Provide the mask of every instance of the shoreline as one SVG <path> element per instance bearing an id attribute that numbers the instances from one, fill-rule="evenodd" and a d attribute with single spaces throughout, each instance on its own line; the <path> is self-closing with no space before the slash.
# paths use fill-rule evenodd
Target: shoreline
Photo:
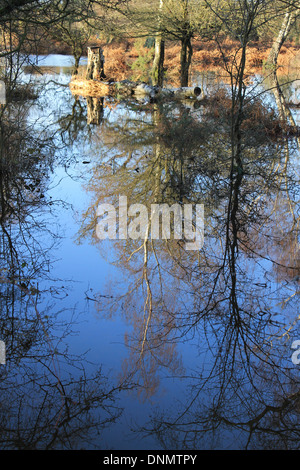
<path id="1" fill-rule="evenodd" d="M 130 41 L 116 42 L 107 45 L 100 41 L 95 41 L 91 44 L 102 46 L 105 59 L 105 72 L 107 77 L 115 81 L 119 81 L 130 78 L 136 81 L 149 81 L 153 57 L 152 50 L 144 46 L 142 41 L 128 40 Z M 225 67 L 224 60 L 214 43 L 195 40 L 193 44 L 193 54 L 190 75 L 207 70 L 225 73 Z M 262 42 L 249 43 L 247 58 L 246 73 L 249 77 L 264 70 L 264 65 L 270 51 L 271 45 Z M 179 80 L 180 66 L 180 52 L 181 48 L 179 43 L 166 42 L 165 63 L 166 81 L 176 87 L 180 86 Z M 286 75 L 292 71 L 297 71 L 300 67 L 300 45 L 289 42 L 282 47 L 278 60 L 278 75 Z M 239 60 L 238 43 L 225 38 L 222 44 L 228 65 L 232 63 L 234 57 Z M 48 45 L 47 50 L 43 47 L 38 51 L 38 55 L 72 55 L 72 51 L 64 45 L 55 44 Z M 82 71 L 79 71 L 78 77 L 82 79 Z M 87 54 L 83 54 L 81 58 L 86 58 Z"/>

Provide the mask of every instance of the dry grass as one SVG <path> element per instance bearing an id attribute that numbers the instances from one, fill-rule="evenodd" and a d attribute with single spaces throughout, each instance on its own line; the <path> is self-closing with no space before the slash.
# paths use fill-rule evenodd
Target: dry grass
<path id="1" fill-rule="evenodd" d="M 106 46 L 103 47 L 103 50 L 105 58 L 105 72 L 107 76 L 111 78 L 113 77 L 119 81 L 124 79 L 128 77 L 128 73 L 129 69 L 128 64 L 128 59 L 126 49 L 126 45 L 119 45 L 118 47 Z"/>
<path id="2" fill-rule="evenodd" d="M 228 65 L 232 64 L 234 61 L 238 62 L 241 56 L 241 51 L 238 50 L 238 44 L 226 39 L 222 45 L 223 57 L 219 50 L 211 44 L 208 44 L 201 48 L 196 46 L 193 58 L 193 66 L 198 69 L 219 67 L 223 67 L 225 58 Z M 251 74 L 256 72 L 262 68 L 268 57 L 270 50 L 270 46 L 262 44 L 251 44 L 248 49 L 247 54 L 246 73 Z M 300 55 L 297 59 L 300 51 L 300 47 L 299 47 L 291 43 L 282 47 L 278 60 L 279 69 L 279 73 L 286 73 L 286 71 L 282 72 L 282 69 L 291 68 L 300 66 Z"/>

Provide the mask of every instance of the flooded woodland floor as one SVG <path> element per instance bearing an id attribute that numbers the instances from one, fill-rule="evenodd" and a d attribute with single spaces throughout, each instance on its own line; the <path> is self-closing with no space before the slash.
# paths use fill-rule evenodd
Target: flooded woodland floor
<path id="1" fill-rule="evenodd" d="M 72 57 L 51 54 L 34 61 L 23 69 L 23 85 L 35 93 L 27 100 L 14 95 L 1 117 L 0 195 L 1 201 L 1 289 L 0 340 L 5 343 L 7 364 L 0 366 L 0 449 L 200 449 L 299 449 L 299 340 L 300 247 L 299 242 L 300 203 L 299 194 L 299 117 L 300 90 L 299 69 L 293 60 L 276 74 L 251 67 L 244 83 L 243 105 L 237 114 L 230 81 L 220 65 L 192 69 L 191 84 L 203 90 L 198 100 L 160 101 L 118 96 L 80 96 L 71 94 Z M 175 218 L 169 220 L 170 236 L 150 237 L 149 219 L 144 227 L 141 214 L 151 215 L 152 205 L 176 206 L 186 225 L 189 220 L 184 208 L 204 207 L 203 239 L 197 249 L 186 249 L 190 239 L 187 232 L 180 238 L 176 237 Z M 99 239 L 100 206 L 112 213 L 114 239 Z M 137 235 L 121 239 L 120 197 L 126 198 L 129 233 Z M 108 74 L 119 80 L 127 78 L 128 69 L 116 76 L 117 65 L 106 49 Z M 203 225 L 196 217 L 190 229 L 193 233 Z M 166 85 L 176 86 L 171 68 Z M 195 60 L 204 61 L 204 52 L 195 51 Z M 79 75 L 83 75 L 87 65 L 83 59 Z M 297 58 L 296 49 L 285 52 Z"/>

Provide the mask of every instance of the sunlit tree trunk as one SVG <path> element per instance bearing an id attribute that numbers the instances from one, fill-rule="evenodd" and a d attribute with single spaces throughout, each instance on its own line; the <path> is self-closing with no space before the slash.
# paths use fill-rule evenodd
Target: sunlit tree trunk
<path id="1" fill-rule="evenodd" d="M 291 12 L 286 13 L 282 23 L 281 28 L 277 37 L 274 41 L 267 61 L 267 65 L 271 65 L 277 67 L 278 58 L 281 48 L 286 40 L 293 24 L 296 18 L 300 11 L 300 9 L 295 10 L 297 11 Z"/>
<path id="2" fill-rule="evenodd" d="M 159 26 L 158 31 L 155 38 L 155 55 L 152 70 L 152 83 L 155 87 L 157 85 L 161 87 L 163 86 L 164 72 L 164 66 L 165 46 L 165 42 L 161 30 L 161 16 L 163 5 L 163 0 L 160 0 L 159 11 Z"/>

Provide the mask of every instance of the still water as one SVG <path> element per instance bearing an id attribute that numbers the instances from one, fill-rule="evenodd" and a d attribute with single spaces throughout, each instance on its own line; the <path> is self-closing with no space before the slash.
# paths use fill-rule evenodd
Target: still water
<path id="1" fill-rule="evenodd" d="M 249 80 L 239 146 L 241 161 L 231 164 L 235 143 L 231 140 L 229 87 L 224 76 L 210 70 L 194 76 L 193 83 L 201 86 L 206 100 L 199 105 L 169 102 L 163 104 L 109 97 L 100 98 L 72 96 L 69 87 L 72 61 L 71 57 L 50 56 L 34 59 L 42 74 L 25 67 L 23 80 L 33 84 L 38 95 L 37 100 L 12 103 L 3 119 L 1 161 L 1 303 L 0 338 L 6 345 L 6 365 L 1 365 L 1 418 L 0 445 L 2 449 L 192 449 L 299 448 L 299 365 L 292 360 L 294 342 L 300 340 L 299 321 L 300 266 L 299 233 L 299 162 L 298 141 L 289 128 L 284 135 L 277 128 L 277 113 L 284 112 L 286 103 L 299 101 L 299 82 L 293 77 L 278 78 L 286 102 L 280 101 L 270 77 L 256 75 Z M 127 196 L 130 204 L 203 204 L 205 211 L 205 235 L 203 249 L 187 252 L 182 240 L 99 240 L 96 235 L 98 204 L 110 203 L 118 207 L 119 196 Z M 298 108 L 293 105 L 287 118 L 295 125 L 299 124 Z"/>

